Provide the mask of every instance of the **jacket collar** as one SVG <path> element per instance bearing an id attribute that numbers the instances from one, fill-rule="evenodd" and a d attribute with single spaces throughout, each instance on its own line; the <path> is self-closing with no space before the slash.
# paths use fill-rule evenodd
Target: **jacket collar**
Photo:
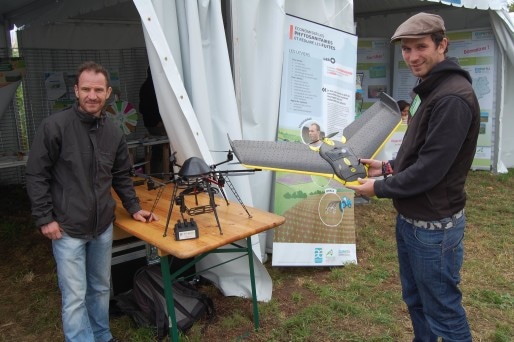
<path id="1" fill-rule="evenodd" d="M 103 124 L 106 117 L 106 114 L 104 110 L 102 110 L 100 117 L 96 117 L 90 114 L 83 111 L 79 108 L 78 103 L 74 103 L 72 107 L 76 115 L 77 115 L 81 122 L 89 124 Z"/>
<path id="2" fill-rule="evenodd" d="M 424 80 L 420 80 L 417 86 L 413 89 L 415 93 L 420 94 L 432 91 L 433 89 L 446 79 L 448 75 L 454 74 L 456 73 L 461 75 L 467 79 L 471 84 L 472 79 L 468 71 L 461 68 L 456 58 L 448 57 L 446 59 L 436 65 L 430 72 Z"/>

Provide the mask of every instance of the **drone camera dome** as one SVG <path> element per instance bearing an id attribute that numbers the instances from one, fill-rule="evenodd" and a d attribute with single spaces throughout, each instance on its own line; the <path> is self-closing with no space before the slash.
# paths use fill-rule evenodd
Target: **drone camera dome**
<path id="1" fill-rule="evenodd" d="M 200 158 L 196 157 L 191 157 L 186 160 L 183 164 L 178 173 L 182 177 L 186 177 L 197 176 L 209 173 L 211 170 L 209 166 L 205 162 L 205 161 Z"/>

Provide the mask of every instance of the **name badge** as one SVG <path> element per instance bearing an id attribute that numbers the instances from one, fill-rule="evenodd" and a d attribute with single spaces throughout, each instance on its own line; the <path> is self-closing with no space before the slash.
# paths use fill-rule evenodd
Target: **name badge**
<path id="1" fill-rule="evenodd" d="M 421 99 L 420 99 L 419 95 L 416 95 L 416 96 L 413 100 L 410 107 L 409 112 L 409 113 L 412 118 L 415 114 L 418 108 L 421 103 Z"/>

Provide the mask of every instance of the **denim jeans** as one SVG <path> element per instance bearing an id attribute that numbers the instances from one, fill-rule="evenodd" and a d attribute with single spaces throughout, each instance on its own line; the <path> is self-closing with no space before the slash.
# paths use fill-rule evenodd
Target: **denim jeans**
<path id="1" fill-rule="evenodd" d="M 87 240 L 74 238 L 64 233 L 62 238 L 58 240 L 52 240 L 53 252 L 57 267 L 58 280 L 62 298 L 62 316 L 63 328 L 66 341 L 81 342 L 102 342 L 109 341 L 112 337 L 109 326 L 110 275 L 111 271 L 112 241 L 113 228 L 112 223 L 107 230 L 95 239 Z"/>
<path id="2" fill-rule="evenodd" d="M 396 236 L 403 298 L 408 308 L 414 331 L 414 341 L 436 342 L 439 335 L 445 341 L 472 341 L 471 334 L 464 309 L 461 302 L 462 296 L 458 286 L 460 282 L 460 271 L 463 261 L 463 239 L 466 220 L 465 215 L 455 220 L 453 227 L 448 229 L 430 230 L 414 226 L 398 215 L 396 227 Z"/>

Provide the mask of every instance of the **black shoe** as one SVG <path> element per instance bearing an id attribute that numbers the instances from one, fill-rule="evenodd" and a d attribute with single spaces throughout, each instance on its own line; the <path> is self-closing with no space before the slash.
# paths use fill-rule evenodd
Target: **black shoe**
<path id="1" fill-rule="evenodd" d="M 112 338 L 107 342 L 122 342 L 122 341 L 114 337 Z"/>

